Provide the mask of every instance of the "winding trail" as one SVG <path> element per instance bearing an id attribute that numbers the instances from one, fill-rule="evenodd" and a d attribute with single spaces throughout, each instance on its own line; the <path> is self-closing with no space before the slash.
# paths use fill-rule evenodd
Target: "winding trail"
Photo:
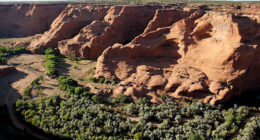
<path id="1" fill-rule="evenodd" d="M 18 99 L 22 97 L 21 95 L 23 90 L 31 84 L 33 80 L 37 79 L 40 76 L 44 76 L 42 77 L 46 78 L 44 64 L 44 57 L 41 55 L 23 54 L 11 57 L 8 61 L 8 63 L 15 66 L 16 70 L 16 71 L 0 77 L 0 105 L 2 105 L 6 104 L 10 118 L 12 121 L 15 127 L 20 128 L 18 129 L 26 130 L 32 134 L 35 138 L 47 140 L 49 138 L 43 137 L 41 133 L 36 132 L 27 126 L 22 122 L 18 119 L 14 105 Z"/>
<path id="2" fill-rule="evenodd" d="M 0 105 L 6 104 L 7 106 L 8 111 L 10 119 L 11 119 L 15 127 L 19 128 L 20 129 L 29 131 L 34 136 L 37 138 L 42 139 L 49 139 L 37 133 L 28 127 L 19 120 L 15 112 L 16 112 L 15 109 L 14 105 L 17 100 L 22 96 L 19 94 L 23 92 L 21 91 L 27 87 L 27 86 L 31 84 L 32 81 L 36 79 L 39 75 L 24 68 L 18 67 L 16 67 L 17 71 L 14 72 L 1 77 L 0 78 L 0 97 L 1 97 L 0 101 Z"/>

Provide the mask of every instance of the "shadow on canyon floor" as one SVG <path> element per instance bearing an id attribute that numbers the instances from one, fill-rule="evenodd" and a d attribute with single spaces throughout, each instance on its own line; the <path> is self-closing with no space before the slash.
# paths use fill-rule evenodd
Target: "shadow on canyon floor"
<path id="1" fill-rule="evenodd" d="M 237 97 L 234 97 L 233 99 L 226 103 L 224 105 L 228 107 L 231 106 L 233 106 L 235 104 L 239 105 L 243 105 L 251 107 L 260 107 L 260 88 L 257 89 L 249 90 L 242 92 L 241 96 Z"/>

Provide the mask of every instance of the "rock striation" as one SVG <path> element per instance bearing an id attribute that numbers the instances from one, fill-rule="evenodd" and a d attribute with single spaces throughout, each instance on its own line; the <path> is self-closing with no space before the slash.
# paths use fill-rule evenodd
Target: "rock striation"
<path id="1" fill-rule="evenodd" d="M 47 31 L 38 39 L 33 40 L 30 45 L 29 48 L 32 52 L 37 53 L 41 53 L 47 48 L 57 48 L 58 42 L 62 40 L 68 39 L 72 37 L 77 33 L 81 30 L 80 29 L 89 24 L 94 20 L 99 20 L 103 19 L 108 8 L 106 7 L 87 6 L 83 5 L 68 5 L 59 15 L 53 22 L 51 25 L 50 29 Z"/>
<path id="2" fill-rule="evenodd" d="M 143 32 L 147 25 L 149 21 L 153 18 L 155 11 L 155 7 L 145 6 L 139 6 L 135 7 L 131 6 L 112 6 L 107 12 L 102 20 L 94 20 L 88 25 L 83 28 L 74 38 L 61 41 L 58 43 L 58 47 L 61 53 L 65 55 L 76 57 L 81 57 L 89 59 L 95 59 L 100 56 L 104 49 L 116 43 L 120 43 L 125 44 L 131 41 L 135 37 Z"/>

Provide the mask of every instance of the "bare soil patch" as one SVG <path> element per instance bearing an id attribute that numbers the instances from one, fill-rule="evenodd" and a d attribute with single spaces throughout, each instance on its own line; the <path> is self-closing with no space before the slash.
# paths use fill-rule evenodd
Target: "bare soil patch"
<path id="1" fill-rule="evenodd" d="M 21 47 L 25 47 L 29 46 L 30 42 L 34 39 L 39 38 L 39 35 L 34 35 L 36 36 L 32 36 L 20 38 L 0 38 L 0 46 L 2 46 L 6 48 L 12 48 Z"/>

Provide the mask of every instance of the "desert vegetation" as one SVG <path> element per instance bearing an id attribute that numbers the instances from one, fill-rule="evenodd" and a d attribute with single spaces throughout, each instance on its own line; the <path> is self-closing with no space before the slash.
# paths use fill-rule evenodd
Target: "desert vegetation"
<path id="1" fill-rule="evenodd" d="M 259 114 L 260 108 L 235 105 L 231 107 L 227 107 L 220 105 L 214 106 L 202 103 L 196 100 L 189 100 L 185 98 L 181 99 L 176 99 L 165 94 L 162 94 L 163 103 L 159 105 L 151 103 L 149 97 L 143 97 L 135 101 L 124 94 L 119 94 L 116 98 L 112 97 L 108 97 L 91 92 L 89 88 L 83 87 L 77 81 L 70 77 L 63 75 L 58 76 L 57 64 L 62 62 L 58 59 L 66 59 L 68 58 L 58 57 L 56 53 L 51 49 L 45 50 L 45 67 L 48 75 L 58 82 L 58 88 L 62 91 L 64 96 L 59 95 L 54 93 L 50 96 L 36 97 L 32 95 L 32 90 L 38 88 L 45 79 L 41 76 L 32 81 L 30 85 L 24 89 L 22 95 L 24 97 L 16 101 L 15 107 L 18 115 L 21 120 L 32 129 L 36 128 L 51 136 L 55 137 L 73 139 L 195 139 L 234 139 L 238 140 L 243 139 L 255 139 L 259 138 L 260 122 Z M 87 80 L 95 84 L 107 85 L 107 84 L 116 86 L 116 82 L 108 80 L 104 78 L 97 78 L 91 77 Z M 6 132 L 3 126 L 3 137 L 7 134 L 14 132 L 16 136 L 28 136 L 33 137 L 27 132 L 12 128 L 12 132 Z M 8 127 L 13 127 L 12 124 L 8 124 Z M 82 60 L 75 60 L 76 63 Z"/>
<path id="2" fill-rule="evenodd" d="M 231 137 L 235 139 L 255 139 L 259 137 L 260 124 L 260 120 L 259 116 L 253 116 L 254 111 L 245 106 L 235 106 L 227 109 L 220 106 L 212 106 L 196 101 L 190 101 L 184 106 L 177 104 L 172 98 L 168 97 L 162 104 L 158 105 L 153 104 L 148 101 L 132 102 L 128 100 L 122 95 L 117 97 L 119 102 L 111 102 L 111 100 L 105 100 L 98 96 L 88 93 L 77 87 L 71 90 L 77 84 L 69 78 L 58 78 L 64 80 L 62 89 L 64 89 L 70 93 L 65 100 L 57 96 L 44 97 L 31 100 L 26 100 L 22 99 L 17 101 L 16 106 L 17 110 L 25 120 L 34 126 L 43 130 L 48 133 L 62 137 L 66 137 L 76 139 L 118 139 L 122 138 L 129 139 L 169 139 L 173 138 L 178 139 L 225 139 Z M 131 118 L 136 118 L 135 120 Z"/>
<path id="3" fill-rule="evenodd" d="M 26 53 L 30 52 L 24 47 L 21 47 L 13 49 L 6 48 L 4 47 L 0 47 L 0 65 L 7 64 L 8 56 L 22 53 Z"/>
<path id="4" fill-rule="evenodd" d="M 4 19 L 11 27 L 1 23 L 0 38 L 8 36 L 15 37 L 22 37 L 37 33 L 37 35 L 24 38 L 0 39 L 0 45 L 7 45 L 0 48 L 0 64 L 2 69 L 0 77 L 0 139 L 64 139 L 87 140 L 115 140 L 124 139 L 147 140 L 167 139 L 186 140 L 258 140 L 260 136 L 260 114 L 259 99 L 254 100 L 257 105 L 247 104 L 239 104 L 227 101 L 239 96 L 241 90 L 246 92 L 242 94 L 247 96 L 251 94 L 246 91 L 259 87 L 259 62 L 257 57 L 259 52 L 259 6 L 233 4 L 222 6 L 206 2 L 196 5 L 194 0 L 190 1 L 164 0 L 106 0 L 84 4 L 84 0 L 79 4 L 69 4 L 41 5 L 11 5 L 5 9 L 0 9 L 0 17 L 4 18 L 18 13 L 19 24 L 9 19 Z M 5 67 L 10 67 L 14 69 L 7 73 Z M 14 33 L 10 32 L 15 27 Z M 10 12 L 10 6 L 14 12 Z M 40 23 L 34 27 L 35 23 Z"/>
<path id="5" fill-rule="evenodd" d="M 93 77 L 91 77 L 90 76 L 89 81 L 96 83 L 107 84 L 112 84 L 113 85 L 117 84 L 117 82 L 113 80 L 109 80 L 104 78 L 104 77 L 97 78 Z"/>
<path id="6" fill-rule="evenodd" d="M 50 48 L 48 49 L 46 49 L 45 52 L 45 59 L 46 63 L 45 61 L 46 74 L 52 78 L 56 77 L 57 75 L 57 71 L 56 66 L 57 68 L 56 64 L 57 66 L 57 56 L 56 56 L 54 51 Z"/>
<path id="7" fill-rule="evenodd" d="M 259 108 L 250 108 L 246 106 L 242 106 L 234 105 L 233 107 L 227 108 L 220 105 L 216 106 L 205 104 L 195 100 L 182 99 L 183 104 L 179 104 L 177 100 L 165 94 L 162 95 L 163 103 L 159 105 L 151 103 L 148 97 L 141 98 L 137 101 L 133 101 L 128 96 L 121 94 L 116 98 L 111 97 L 106 98 L 101 95 L 95 94 L 80 86 L 76 80 L 66 76 L 62 75 L 57 78 L 58 84 L 58 88 L 64 92 L 64 97 L 62 98 L 58 95 L 54 95 L 46 97 L 40 97 L 32 99 L 28 98 L 19 99 L 16 103 L 16 110 L 21 118 L 32 126 L 40 129 L 49 134 L 63 138 L 80 139 L 172 139 L 224 139 L 231 138 L 238 139 L 242 138 L 249 139 L 255 139 L 259 137 L 260 123 L 260 117 L 254 114 L 260 111 Z M 52 61 L 56 56 L 52 49 L 45 50 L 46 59 Z M 104 78 L 100 78 L 93 81 L 103 84 L 107 84 Z M 32 82 L 32 85 L 38 85 L 40 78 Z"/>

